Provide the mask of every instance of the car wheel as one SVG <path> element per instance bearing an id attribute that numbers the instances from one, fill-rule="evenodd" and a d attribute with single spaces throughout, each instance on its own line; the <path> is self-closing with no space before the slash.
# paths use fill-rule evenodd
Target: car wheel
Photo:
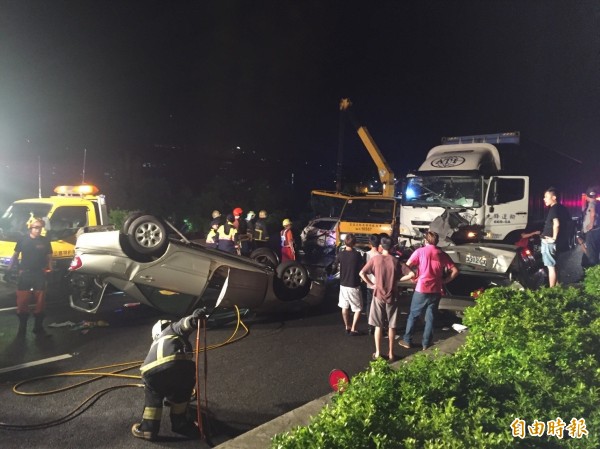
<path id="1" fill-rule="evenodd" d="M 278 257 L 273 251 L 268 248 L 258 248 L 251 252 L 250 257 L 253 260 L 263 265 L 268 266 L 275 269 L 279 263 Z"/>
<path id="2" fill-rule="evenodd" d="M 277 297 L 283 301 L 291 301 L 298 300 L 306 296 L 310 290 L 310 281 L 306 268 L 298 262 L 292 261 L 288 261 L 278 266 L 276 270 L 277 272 L 277 278 L 275 278 L 274 290 Z"/>
<path id="3" fill-rule="evenodd" d="M 150 215 L 142 215 L 132 221 L 126 233 L 128 242 L 133 250 L 137 253 L 144 255 L 150 255 L 159 257 L 163 255 L 168 243 L 166 227 L 160 219 Z"/>

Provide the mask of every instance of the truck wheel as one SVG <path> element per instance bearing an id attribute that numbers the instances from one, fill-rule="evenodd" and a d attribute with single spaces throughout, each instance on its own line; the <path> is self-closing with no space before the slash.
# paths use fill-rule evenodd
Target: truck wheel
<path id="1" fill-rule="evenodd" d="M 137 253 L 144 255 L 151 255 L 155 257 L 159 257 L 163 255 L 168 244 L 168 240 L 166 227 L 159 218 L 149 215 L 142 215 L 132 221 L 126 233 L 128 242 L 133 250 Z"/>
<path id="2" fill-rule="evenodd" d="M 249 257 L 253 260 L 261 264 L 275 269 L 279 263 L 278 257 L 273 251 L 268 248 L 260 248 L 253 250 Z"/>
<path id="3" fill-rule="evenodd" d="M 274 291 L 278 298 L 283 301 L 291 301 L 298 300 L 306 296 L 310 290 L 310 280 L 306 268 L 298 262 L 292 261 L 288 261 L 278 266 L 276 270 L 277 276 L 274 280 Z"/>

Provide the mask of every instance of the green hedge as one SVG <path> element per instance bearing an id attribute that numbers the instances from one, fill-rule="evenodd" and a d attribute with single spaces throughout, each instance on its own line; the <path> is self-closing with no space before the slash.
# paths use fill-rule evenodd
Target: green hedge
<path id="1" fill-rule="evenodd" d="M 485 291 L 478 299 L 478 305 L 466 311 L 464 322 L 470 328 L 465 344 L 451 357 L 419 354 L 395 370 L 383 361 L 373 362 L 368 370 L 354 377 L 343 394 L 335 395 L 333 402 L 312 419 L 311 424 L 277 436 L 272 440 L 272 448 L 282 449 L 333 448 L 426 448 L 600 448 L 600 288 L 600 266 L 587 270 L 583 287 L 558 288 L 529 291 L 496 288 Z M 527 428 L 538 422 L 557 424 L 559 417 L 564 423 L 562 440 L 556 433 L 549 435 L 548 428 L 532 435 Z M 568 429 L 580 433 L 580 438 L 569 436 Z M 512 435 L 525 428 L 524 438 Z"/>

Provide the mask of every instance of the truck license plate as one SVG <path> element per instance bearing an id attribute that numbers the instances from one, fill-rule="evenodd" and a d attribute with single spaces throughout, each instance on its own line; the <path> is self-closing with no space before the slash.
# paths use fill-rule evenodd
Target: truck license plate
<path id="1" fill-rule="evenodd" d="M 467 254 L 466 257 L 466 263 L 468 263 L 480 266 L 486 266 L 486 261 L 487 261 L 485 256 L 477 256 L 469 254 Z"/>

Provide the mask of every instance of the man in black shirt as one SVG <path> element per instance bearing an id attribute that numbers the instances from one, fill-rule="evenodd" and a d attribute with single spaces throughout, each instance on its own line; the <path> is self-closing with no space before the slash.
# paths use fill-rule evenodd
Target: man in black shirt
<path id="1" fill-rule="evenodd" d="M 364 264 L 361 254 L 353 248 L 357 240 L 354 234 L 350 233 L 345 237 L 345 248 L 339 252 L 337 259 L 340 271 L 340 289 L 338 306 L 342 309 L 342 317 L 345 325 L 346 333 L 351 336 L 361 335 L 356 328 L 362 309 L 362 295 L 360 287 L 360 279 L 359 272 Z M 354 314 L 352 322 L 350 318 L 350 309 Z"/>
<path id="2" fill-rule="evenodd" d="M 556 286 L 558 278 L 557 271 L 557 254 L 568 249 L 568 236 L 569 222 L 571 219 L 569 212 L 563 205 L 558 202 L 558 190 L 551 186 L 544 194 L 544 203 L 549 209 L 541 236 L 541 249 L 544 265 L 548 268 L 549 282 L 550 287 Z"/>
<path id="3" fill-rule="evenodd" d="M 20 337 L 25 336 L 29 314 L 29 303 L 33 295 L 36 303 L 34 310 L 35 322 L 33 332 L 39 336 L 47 336 L 42 324 L 44 316 L 46 287 L 46 273 L 51 271 L 52 267 L 51 259 L 52 255 L 52 250 L 50 242 L 47 237 L 40 235 L 45 223 L 39 218 L 35 218 L 29 224 L 29 233 L 17 242 L 14 253 L 8 267 L 9 271 L 18 267 L 17 300 L 17 313 L 20 323 L 18 333 Z M 19 253 L 22 257 L 19 265 Z"/>

